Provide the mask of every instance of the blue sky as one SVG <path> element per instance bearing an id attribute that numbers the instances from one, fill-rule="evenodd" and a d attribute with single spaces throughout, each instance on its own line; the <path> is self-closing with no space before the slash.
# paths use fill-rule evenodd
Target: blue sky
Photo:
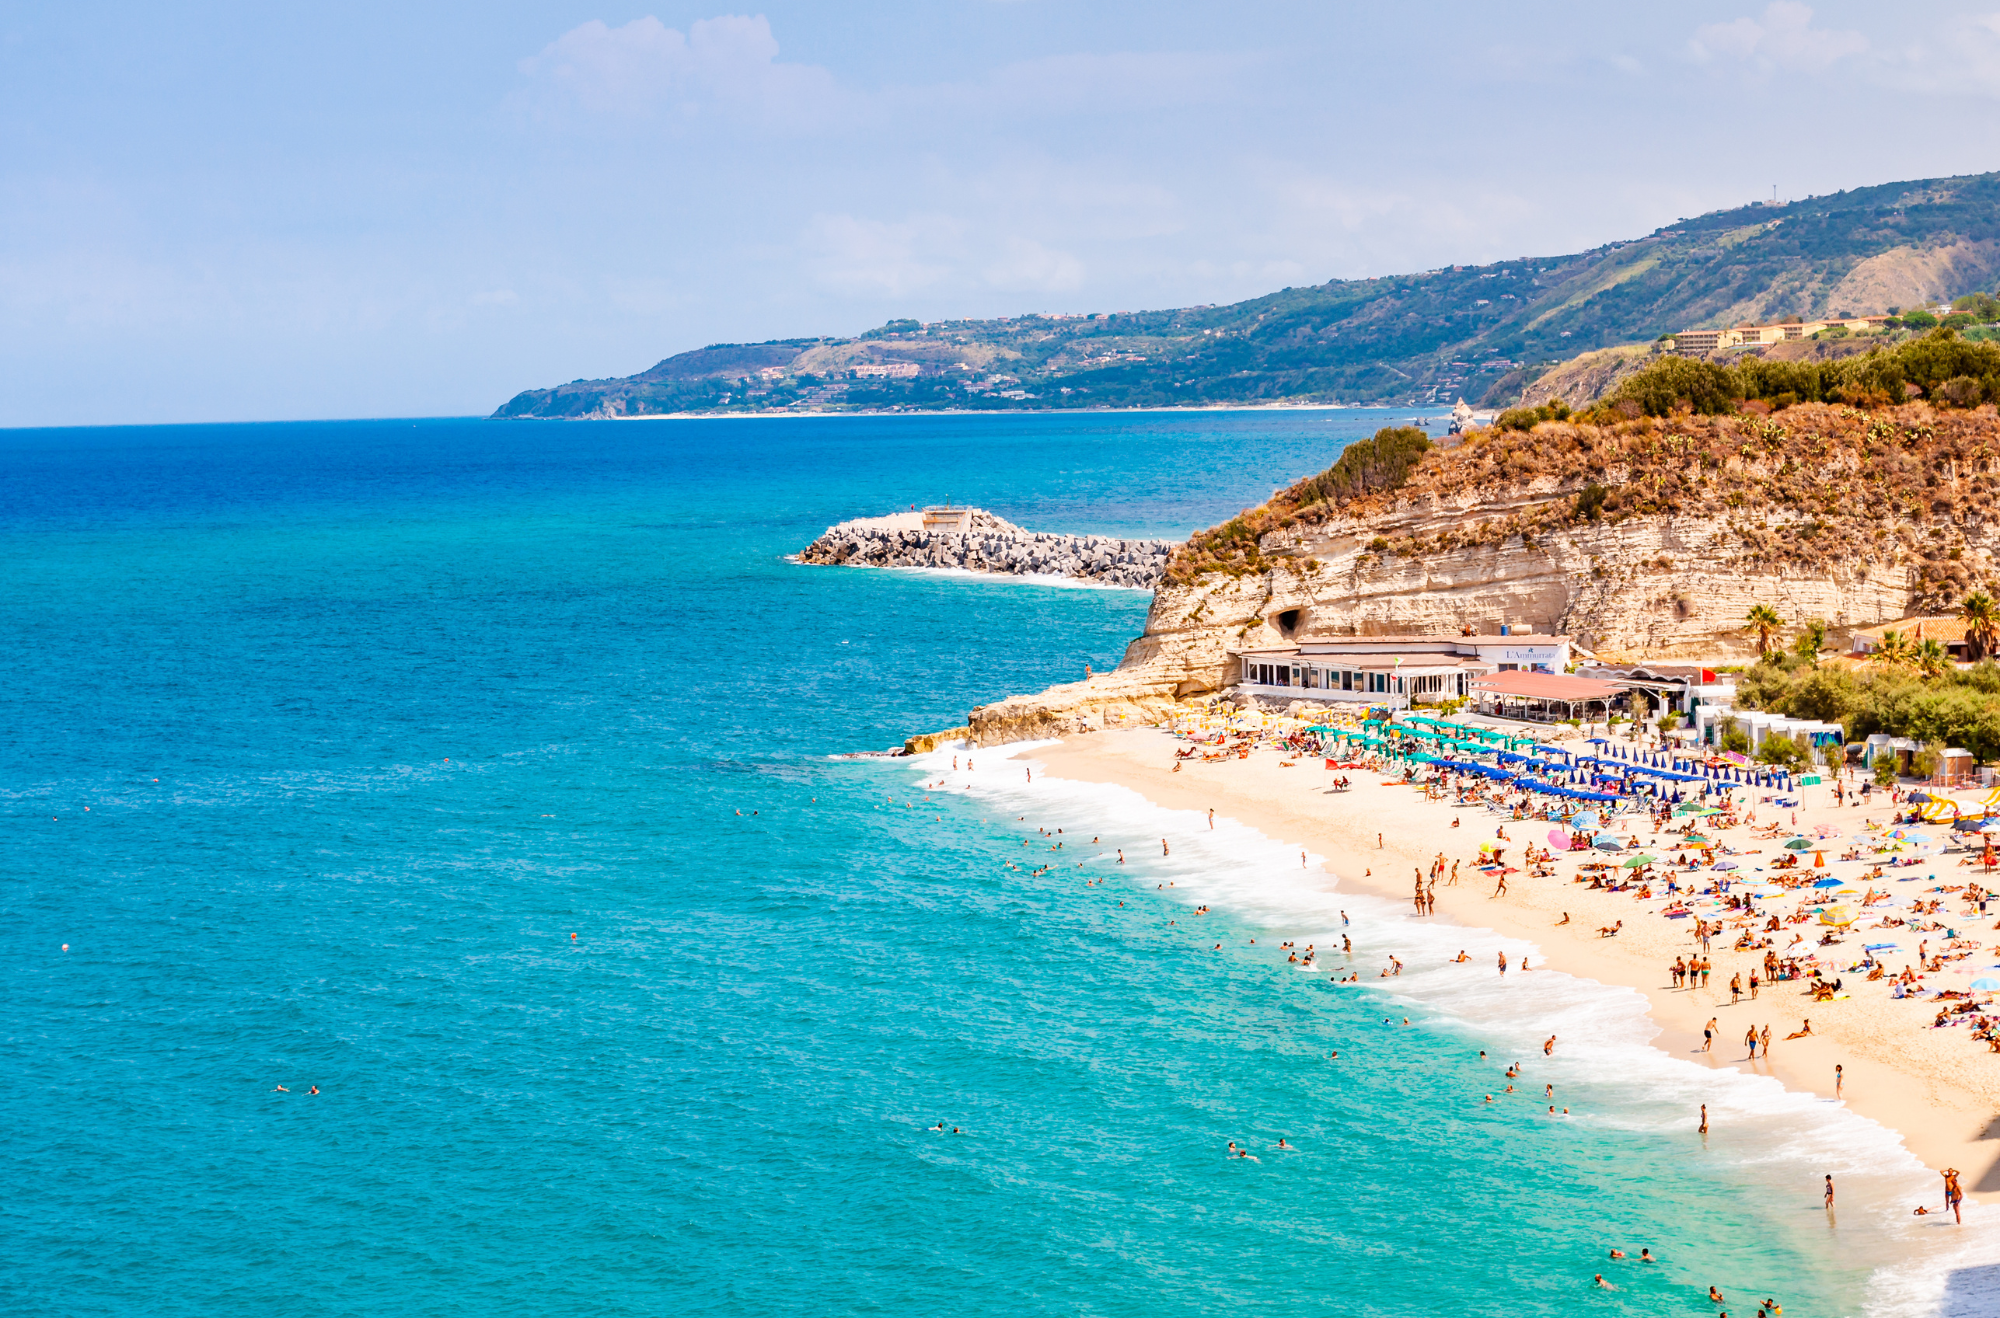
<path id="1" fill-rule="evenodd" d="M 999 0 L 760 5 L 551 3 L 13 3 L 0 20 L 0 425 L 485 413 L 521 388 L 630 372 L 704 342 L 855 332 L 889 318 L 1107 310 L 1227 301 L 1291 284 L 1580 249 L 1723 205 L 2000 166 L 2000 4 L 1819 4 L 1099 3 Z"/>

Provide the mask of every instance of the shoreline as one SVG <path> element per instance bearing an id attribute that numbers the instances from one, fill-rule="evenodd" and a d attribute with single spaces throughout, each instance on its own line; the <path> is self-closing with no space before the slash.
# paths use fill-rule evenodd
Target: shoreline
<path id="1" fill-rule="evenodd" d="M 1888 1000 L 1888 982 L 1856 983 L 1851 998 L 1814 1003 L 1791 981 L 1769 983 L 1757 998 L 1730 1003 L 1729 975 L 1762 961 L 1756 952 L 1735 952 L 1718 936 L 1708 957 L 1716 969 L 1708 989 L 1673 989 L 1665 968 L 1695 948 L 1687 925 L 1647 918 L 1629 895 L 1588 890 L 1571 881 L 1576 861 L 1559 859 L 1554 877 L 1509 874 L 1507 896 L 1492 896 L 1493 882 L 1468 864 L 1499 823 L 1516 843 L 1542 843 L 1547 824 L 1506 820 L 1481 808 L 1431 801 L 1370 771 L 1349 770 L 1353 788 L 1334 795 L 1319 759 L 1304 757 L 1287 769 L 1270 749 L 1219 763 L 1186 760 L 1176 774 L 1172 752 L 1184 744 L 1161 728 L 1130 728 L 1074 735 L 1027 752 L 1051 778 L 1123 786 L 1159 807 L 1216 814 L 1317 854 L 1335 888 L 1408 903 L 1414 869 L 1426 869 L 1437 853 L 1460 863 L 1460 883 L 1436 887 L 1438 915 L 1406 918 L 1439 925 L 1484 929 L 1535 945 L 1538 966 L 1640 993 L 1658 1033 L 1649 1044 L 1672 1057 L 1774 1078 L 1787 1089 L 1834 1102 L 1834 1066 L 1845 1066 L 1842 1106 L 1898 1134 L 1907 1150 L 1930 1169 L 1961 1167 L 1968 1195 L 2000 1192 L 2000 1058 L 1957 1029 L 1930 1030 L 1931 1004 Z M 1857 824 L 1864 815 L 1886 816 L 1887 806 L 1833 808 L 1828 788 L 1808 788 L 1799 815 Z M 1748 1060 L 1741 1035 L 1752 1024 L 1772 1029 L 1772 1056 Z M 1952 860 L 1939 859 L 1922 870 L 1940 883 L 1963 881 Z M 1719 1022 L 1713 1051 L 1701 1052 L 1701 1031 L 1711 1017 Z M 1599 938 L 1598 928 L 1626 921 L 1617 938 Z M 1814 1034 L 1785 1040 L 1809 1016 Z"/>
<path id="2" fill-rule="evenodd" d="M 475 419 L 505 421 L 586 421 L 641 422 L 700 419 L 767 419 L 793 417 L 854 418 L 874 418 L 898 416 L 1009 416 L 1234 412 L 1305 411 L 1309 410 L 1340 411 L 1424 412 L 1438 407 L 1399 408 L 1386 405 L 1306 403 L 1274 403 L 1266 404 L 1223 404 L 1196 406 L 1175 406 L 1021 409 L 965 409 L 951 408 L 912 410 L 797 411 L 786 409 L 738 412 L 686 412 L 609 416 L 534 416 L 500 417 L 489 414 Z"/>

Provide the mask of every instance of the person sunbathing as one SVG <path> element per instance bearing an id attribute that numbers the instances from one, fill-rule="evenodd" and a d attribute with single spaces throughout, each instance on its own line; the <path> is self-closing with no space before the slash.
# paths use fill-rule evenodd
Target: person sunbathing
<path id="1" fill-rule="evenodd" d="M 1809 1018 L 1804 1018 L 1801 1029 L 1786 1036 L 1787 1041 L 1813 1035 Z"/>
<path id="2" fill-rule="evenodd" d="M 1622 918 L 1612 926 L 1606 927 L 1600 927 L 1597 932 L 1600 938 L 1614 936 L 1618 935 L 1622 929 Z"/>

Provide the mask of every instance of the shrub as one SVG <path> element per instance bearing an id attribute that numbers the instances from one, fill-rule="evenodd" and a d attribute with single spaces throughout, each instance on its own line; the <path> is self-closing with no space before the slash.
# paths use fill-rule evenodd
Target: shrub
<path id="1" fill-rule="evenodd" d="M 1296 507 L 1302 508 L 1322 502 L 1336 506 L 1368 493 L 1399 488 L 1432 445 L 1426 433 L 1413 427 L 1382 428 L 1372 438 L 1351 443 L 1329 470 L 1301 482 L 1289 492 Z"/>
<path id="2" fill-rule="evenodd" d="M 1609 491 L 1601 484 L 1592 481 L 1577 495 L 1574 507 L 1574 516 L 1594 522 L 1600 520 Z"/>
<path id="3" fill-rule="evenodd" d="M 1937 327 L 1939 322 L 1937 317 L 1928 312 L 1917 310 L 1903 313 L 1900 319 L 1902 326 L 1919 329 L 1929 329 Z"/>
<path id="4" fill-rule="evenodd" d="M 1892 787 L 1896 785 L 1898 778 L 1896 766 L 1897 755 L 1892 751 L 1878 752 L 1874 762 L 1873 777 L 1876 784 L 1886 787 Z"/>
<path id="5" fill-rule="evenodd" d="M 1682 406 L 1706 415 L 1731 411 L 1744 390 L 1737 373 L 1727 366 L 1702 360 L 1674 357 L 1660 360 L 1630 377 L 1614 394 L 1612 402 L 1634 402 L 1645 415 L 1664 416 Z"/>
<path id="6" fill-rule="evenodd" d="M 1984 399 L 1985 391 L 1981 381 L 1969 375 L 1958 375 L 1940 384 L 1933 392 L 1933 398 L 1961 408 L 1975 407 Z"/>
<path id="7" fill-rule="evenodd" d="M 1554 398 L 1536 408 L 1520 407 L 1504 410 L 1495 422 L 1496 429 L 1503 431 L 1527 431 L 1543 421 L 1566 420 L 1571 416 L 1571 410 L 1561 398 Z"/>

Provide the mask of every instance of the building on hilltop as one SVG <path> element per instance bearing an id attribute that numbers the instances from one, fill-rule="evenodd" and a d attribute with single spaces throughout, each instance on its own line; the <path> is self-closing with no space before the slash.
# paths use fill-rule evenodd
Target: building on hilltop
<path id="1" fill-rule="evenodd" d="M 1885 315 L 1838 318 L 1764 325 L 1743 325 L 1720 329 L 1689 329 L 1676 332 L 1672 337 L 1672 350 L 1682 354 L 1771 344 L 1804 338 L 1834 326 L 1844 327 L 1853 332 L 1862 332 L 1882 327 L 1891 317 Z"/>

